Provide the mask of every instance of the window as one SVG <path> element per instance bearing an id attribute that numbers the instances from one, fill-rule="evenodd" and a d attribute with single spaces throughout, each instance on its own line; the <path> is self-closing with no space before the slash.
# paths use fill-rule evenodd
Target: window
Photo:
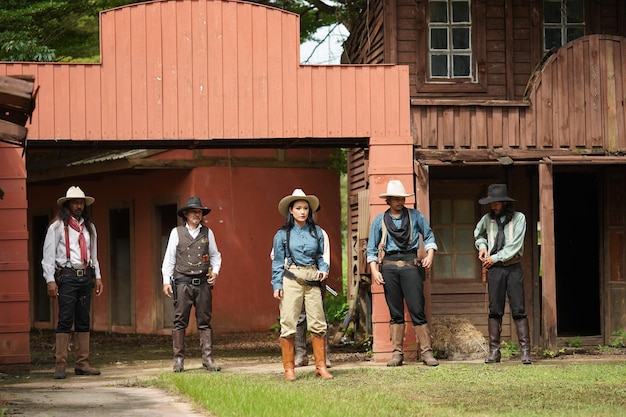
<path id="1" fill-rule="evenodd" d="M 553 48 L 558 48 L 571 41 L 579 37 L 584 36 L 585 32 L 584 4 L 583 0 L 543 0 L 544 9 L 544 52 Z"/>
<path id="2" fill-rule="evenodd" d="M 463 197 L 461 198 L 441 198 L 433 199 L 431 212 L 432 226 L 438 246 L 437 259 L 434 265 L 434 276 L 436 280 L 448 279 L 477 281 L 481 277 L 478 268 L 477 253 L 475 249 L 473 233 L 477 217 L 476 208 L 476 201 L 472 198 Z"/>
<path id="3" fill-rule="evenodd" d="M 471 7 L 470 0 L 429 0 L 429 55 L 430 77 L 434 79 L 443 79 L 472 78 L 473 58 L 472 60 Z"/>

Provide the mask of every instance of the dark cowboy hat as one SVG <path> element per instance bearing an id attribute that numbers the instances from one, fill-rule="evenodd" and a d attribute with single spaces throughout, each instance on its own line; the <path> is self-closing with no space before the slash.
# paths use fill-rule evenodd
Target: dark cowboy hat
<path id="1" fill-rule="evenodd" d="M 479 199 L 479 204 L 484 205 L 489 204 L 493 202 L 512 202 L 516 201 L 508 196 L 507 188 L 507 184 L 491 184 L 488 188 L 488 196 L 484 198 Z"/>
<path id="2" fill-rule="evenodd" d="M 183 211 L 188 210 L 197 209 L 201 209 L 203 217 L 206 215 L 212 210 L 208 208 L 203 206 L 202 205 L 200 198 L 196 196 L 191 196 L 187 201 L 184 207 L 180 208 L 177 213 L 180 217 L 185 218 Z"/>

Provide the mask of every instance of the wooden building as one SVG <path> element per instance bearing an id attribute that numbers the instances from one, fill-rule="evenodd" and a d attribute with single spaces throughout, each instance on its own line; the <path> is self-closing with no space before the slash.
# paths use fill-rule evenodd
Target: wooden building
<path id="1" fill-rule="evenodd" d="M 356 226 L 363 194 L 369 192 L 369 209 L 380 213 L 384 202 L 377 198 L 389 177 L 398 178 L 415 187 L 417 208 L 428 214 L 440 247 L 427 285 L 429 317 L 465 316 L 487 335 L 487 303 L 471 232 L 484 210 L 476 201 L 486 194 L 488 183 L 507 183 L 517 209 L 527 214 L 528 226 L 523 266 L 532 345 L 554 350 L 564 339 L 581 337 L 584 344 L 609 344 L 615 330 L 626 329 L 626 112 L 626 2 L 614 0 L 371 0 L 345 45 L 344 62 L 352 64 L 389 64 L 409 66 L 412 142 L 406 146 L 415 164 L 409 168 L 393 166 L 397 156 L 381 148 L 353 149 L 350 160 L 353 241 L 364 245 L 368 231 Z M 381 288 L 373 284 L 374 351 L 381 358 L 389 353 L 386 307 Z M 505 317 L 503 336 L 515 338 L 510 317 Z M 388 170 L 381 170 L 378 158 L 386 159 Z M 362 261 L 356 274 L 366 274 Z M 358 249 L 352 257 L 363 257 Z"/>
<path id="2" fill-rule="evenodd" d="M 284 221 L 277 212 L 277 202 L 298 187 L 320 197 L 322 208 L 318 218 L 333 240 L 330 286 L 341 290 L 340 199 L 338 174 L 330 168 L 329 155 L 338 148 L 367 147 L 369 142 L 398 144 L 405 150 L 403 166 L 412 167 L 408 67 L 391 65 L 300 65 L 299 16 L 253 3 L 215 0 L 174 0 L 135 4 L 101 13 L 101 62 L 97 64 L 59 63 L 0 63 L 0 75 L 32 75 L 39 92 L 26 146 L 0 145 L 0 184 L 12 205 L 0 203 L 2 255 L 0 259 L 0 311 L 11 313 L 0 317 L 0 364 L 29 362 L 28 335 L 31 327 L 54 327 L 54 305 L 46 297 L 39 268 L 41 245 L 46 226 L 57 209 L 55 202 L 70 185 L 78 185 L 96 200 L 91 213 L 99 233 L 99 253 L 105 290 L 93 303 L 93 330 L 168 334 L 171 324 L 170 301 L 163 298 L 160 271 L 165 238 L 178 219 L 174 211 L 191 195 L 197 195 L 213 210 L 205 219 L 214 232 L 225 263 L 215 290 L 214 323 L 216 337 L 238 331 L 266 331 L 277 322 L 278 306 L 271 293 L 269 257 L 273 235 Z"/>

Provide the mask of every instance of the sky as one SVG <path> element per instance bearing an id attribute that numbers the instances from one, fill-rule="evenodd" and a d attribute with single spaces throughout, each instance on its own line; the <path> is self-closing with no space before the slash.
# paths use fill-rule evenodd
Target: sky
<path id="1" fill-rule="evenodd" d="M 305 42 L 301 45 L 300 56 L 301 63 L 306 64 L 339 64 L 343 50 L 342 43 L 348 37 L 349 33 L 345 26 L 339 24 L 320 28 L 315 35 L 315 39 L 322 41 L 321 43 L 314 41 Z"/>

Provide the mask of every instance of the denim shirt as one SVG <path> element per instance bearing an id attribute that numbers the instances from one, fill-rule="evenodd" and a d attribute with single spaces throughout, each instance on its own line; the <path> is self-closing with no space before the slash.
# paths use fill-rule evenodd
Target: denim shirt
<path id="1" fill-rule="evenodd" d="M 413 227 L 413 240 L 407 249 L 416 251 L 419 247 L 419 233 L 422 237 L 425 251 L 432 249 L 436 251 L 438 248 L 436 243 L 434 234 L 424 215 L 416 209 L 407 208 L 410 215 Z M 370 231 L 366 253 L 367 253 L 367 263 L 378 261 L 378 246 L 382 238 L 382 222 L 385 211 L 375 217 L 372 223 Z M 384 248 L 385 252 L 401 250 L 391 236 L 388 234 Z M 397 227 L 401 226 L 402 220 L 401 216 L 397 218 L 392 215 L 392 220 Z"/>
<path id="2" fill-rule="evenodd" d="M 329 272 L 329 264 L 323 259 L 324 247 L 324 238 L 323 233 L 320 227 L 316 225 L 317 235 L 317 242 L 311 233 L 308 223 L 301 227 L 295 224 L 290 231 L 290 250 L 292 258 L 286 259 L 288 256 L 286 249 L 286 231 L 282 229 L 275 234 L 273 241 L 273 246 L 274 256 L 272 262 L 272 277 L 271 282 L 274 290 L 279 290 L 283 288 L 282 283 L 285 263 L 290 264 L 294 262 L 300 266 L 309 266 L 314 265 L 322 272 Z"/>

